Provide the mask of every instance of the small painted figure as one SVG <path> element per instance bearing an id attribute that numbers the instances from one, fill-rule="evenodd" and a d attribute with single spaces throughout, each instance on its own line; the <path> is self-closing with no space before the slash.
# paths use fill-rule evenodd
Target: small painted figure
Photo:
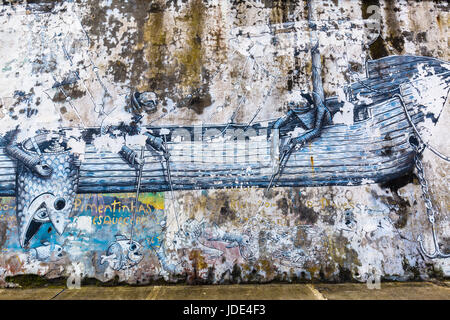
<path id="1" fill-rule="evenodd" d="M 152 92 L 143 92 L 141 93 L 137 91 L 132 94 L 131 99 L 131 107 L 128 109 L 132 112 L 137 115 L 139 115 L 144 112 L 151 113 L 157 110 L 158 100 L 156 94 Z"/>
<path id="2" fill-rule="evenodd" d="M 292 122 L 296 128 L 298 126 L 309 131 L 297 137 L 291 138 L 288 143 L 284 145 L 282 150 L 280 150 L 282 154 L 292 149 L 297 146 L 302 146 L 320 135 L 322 127 L 332 123 L 332 115 L 328 108 L 325 105 L 323 101 L 315 106 L 310 94 L 306 94 L 302 93 L 301 96 L 305 98 L 306 102 L 300 101 L 289 101 L 288 106 L 289 110 L 285 116 L 276 121 L 273 127 L 275 129 L 279 129 Z"/>

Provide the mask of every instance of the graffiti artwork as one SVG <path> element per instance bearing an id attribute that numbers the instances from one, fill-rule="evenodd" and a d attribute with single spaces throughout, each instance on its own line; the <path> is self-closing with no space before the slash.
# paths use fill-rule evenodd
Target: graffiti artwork
<path id="1" fill-rule="evenodd" d="M 141 245 L 137 242 L 127 238 L 121 235 L 116 235 L 116 241 L 109 246 L 106 255 L 101 257 L 101 265 L 106 261 L 110 264 L 108 265 L 115 270 L 125 269 L 133 266 L 139 263 L 142 259 L 142 254 L 140 250 Z"/>
<path id="2" fill-rule="evenodd" d="M 180 125 L 163 119 L 156 126 L 152 120 L 162 107 L 169 110 L 167 94 L 156 90 L 128 90 L 126 103 L 122 108 L 105 111 L 105 100 L 101 106 L 87 87 L 94 87 L 82 78 L 82 70 L 75 64 L 76 44 L 71 50 L 62 45 L 64 60 L 70 71 L 51 86 L 80 120 L 87 115 L 65 92 L 70 86 L 81 85 L 92 101 L 102 122 L 95 125 L 46 127 L 36 123 L 31 131 L 18 121 L 2 134 L 0 141 L 0 195 L 9 208 L 2 214 L 12 220 L 0 225 L 9 241 L 0 243 L 6 251 L 26 254 L 28 264 L 38 261 L 59 265 L 83 261 L 87 274 L 104 279 L 118 272 L 133 272 L 146 281 L 155 275 L 170 277 L 202 269 L 205 275 L 220 260 L 228 271 L 245 264 L 249 270 L 262 261 L 288 268 L 303 270 L 321 256 L 312 245 L 312 241 L 322 241 L 327 248 L 335 248 L 315 225 L 314 210 L 334 210 L 338 213 L 327 221 L 343 215 L 346 231 L 365 230 L 355 227 L 353 202 L 347 199 L 347 207 L 324 205 L 322 198 L 304 200 L 301 193 L 289 199 L 234 202 L 247 205 L 224 205 L 212 213 L 231 221 L 247 210 L 255 210 L 237 225 L 218 222 L 194 212 L 188 215 L 175 199 L 174 193 L 250 188 L 268 197 L 277 197 L 280 189 L 306 188 L 359 187 L 390 183 L 418 171 L 419 184 L 426 185 L 421 158 L 425 148 L 448 162 L 446 157 L 424 139 L 430 129 L 438 125 L 450 92 L 450 62 L 433 57 L 408 54 L 387 56 L 362 62 L 365 70 L 330 95 L 325 92 L 320 40 L 321 28 L 313 13 L 312 1 L 308 1 L 308 23 L 310 42 L 296 49 L 305 51 L 310 60 L 311 87 L 283 88 L 292 97 L 278 103 L 284 107 L 282 114 L 266 119 L 259 116 L 274 86 L 280 86 L 278 76 L 249 121 L 238 123 L 234 118 L 249 102 L 242 96 L 230 120 L 221 123 Z M 282 217 L 287 225 L 274 224 L 267 212 L 281 208 L 284 203 L 297 203 L 301 197 L 302 219 Z M 424 256 L 431 258 L 449 257 L 441 250 L 436 233 L 434 218 L 430 218 L 435 252 L 429 255 L 421 237 L 418 246 Z M 259 37 L 250 34 L 255 28 L 238 32 L 234 28 L 230 34 L 241 51 L 243 44 Z M 193 92 L 179 99 L 178 109 L 202 99 L 202 87 L 197 87 Z M 256 40 L 243 53 L 258 66 L 256 45 L 263 49 L 272 45 Z M 111 98 L 112 87 L 106 88 L 99 75 L 100 69 L 94 66 L 98 88 Z M 434 217 L 433 204 L 425 192 L 428 217 Z M 292 32 L 304 32 L 298 24 L 287 25 L 283 27 Z M 16 88 L 15 99 L 24 103 L 28 98 Z M 82 28 L 80 40 L 90 42 L 89 34 Z M 63 1 L 54 8 L 76 5 Z M 20 264 L 25 273 L 34 271 Z M 201 7 L 202 1 L 190 1 Z M 3 274 L 17 274 L 10 269 Z M 311 266 L 307 274 L 315 274 Z M 321 202 L 321 206 L 307 205 Z"/>

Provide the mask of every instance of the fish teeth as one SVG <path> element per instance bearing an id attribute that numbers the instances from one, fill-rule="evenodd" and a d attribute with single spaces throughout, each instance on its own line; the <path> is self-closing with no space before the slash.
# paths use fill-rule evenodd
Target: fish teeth
<path id="1" fill-rule="evenodd" d="M 44 206 L 47 213 L 48 219 L 53 225 L 55 230 L 60 234 L 62 234 L 68 223 L 78 185 L 78 168 L 74 164 L 74 156 L 68 152 L 56 153 L 49 154 L 43 153 L 41 157 L 41 162 L 53 169 L 51 176 L 46 178 L 38 176 L 22 164 L 18 162 L 17 195 L 17 209 L 16 214 L 19 226 L 20 242 L 21 246 L 25 247 L 41 225 L 35 225 L 47 222 L 39 218 L 39 215 L 42 211 Z M 32 225 L 37 230 L 29 230 Z"/>

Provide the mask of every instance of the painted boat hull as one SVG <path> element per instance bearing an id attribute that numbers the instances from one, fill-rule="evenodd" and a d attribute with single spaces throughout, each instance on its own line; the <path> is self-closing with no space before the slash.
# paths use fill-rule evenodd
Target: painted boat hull
<path id="1" fill-rule="evenodd" d="M 348 100 L 355 105 L 354 125 L 335 124 L 324 127 L 320 136 L 303 148 L 292 153 L 281 175 L 274 181 L 273 186 L 292 187 L 343 185 L 355 185 L 384 182 L 403 176 L 412 170 L 414 153 L 409 141 L 413 131 L 399 99 L 394 94 L 400 92 L 416 126 L 424 120 L 428 110 L 417 102 L 413 80 L 417 73 L 419 64 L 434 68 L 435 74 L 441 74 L 446 89 L 450 86 L 449 64 L 440 60 L 426 57 L 394 56 L 367 63 L 367 78 L 344 88 Z M 171 154 L 169 163 L 173 190 L 249 187 L 267 187 L 278 163 L 278 143 L 292 128 L 288 127 L 278 132 L 271 129 L 271 123 L 264 125 L 256 123 L 246 130 L 257 135 L 259 139 L 250 138 L 246 141 L 223 140 L 207 142 L 195 140 L 195 133 L 210 130 L 222 131 L 226 126 L 216 125 L 197 127 L 147 127 L 157 135 L 163 128 L 172 132 L 168 137 L 168 147 Z M 137 170 L 123 159 L 119 154 L 107 152 L 97 152 L 92 144 L 88 143 L 81 166 L 77 193 L 136 192 Z M 147 148 L 140 189 L 144 193 L 170 190 L 167 164 L 161 154 Z M 0 147 L 0 196 L 12 196 L 16 195 L 16 161 L 12 159 Z M 337 98 L 329 98 L 326 105 L 335 113 L 343 104 Z M 176 142 L 173 131 L 182 129 L 193 138 Z M 243 125 L 228 126 L 229 130 L 242 129 Z M 310 123 L 314 120 L 312 115 L 304 120 Z M 98 133 L 98 128 L 91 131 Z"/>

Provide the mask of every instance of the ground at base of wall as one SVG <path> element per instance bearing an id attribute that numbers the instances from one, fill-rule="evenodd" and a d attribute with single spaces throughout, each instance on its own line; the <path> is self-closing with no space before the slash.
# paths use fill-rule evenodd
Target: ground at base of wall
<path id="1" fill-rule="evenodd" d="M 78 289 L 69 289 L 61 287 L 26 289 L 0 289 L 0 300 L 61 300 L 189 300 L 329 300 L 364 300 L 368 299 L 381 300 L 450 300 L 450 281 L 439 282 L 398 282 L 380 283 L 379 286 L 356 283 L 326 284 L 277 284 L 255 285 L 222 285 L 190 286 L 180 285 L 131 287 L 127 286 L 104 287 L 84 286 Z"/>

